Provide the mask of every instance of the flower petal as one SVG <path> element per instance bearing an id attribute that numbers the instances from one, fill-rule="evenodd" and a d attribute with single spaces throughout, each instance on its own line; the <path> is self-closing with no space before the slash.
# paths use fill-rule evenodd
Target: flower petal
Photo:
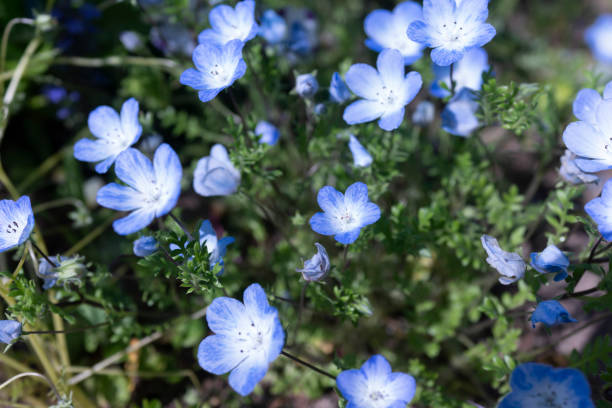
<path id="1" fill-rule="evenodd" d="M 379 102 L 375 101 L 366 100 L 358 100 L 350 104 L 344 111 L 343 118 L 346 123 L 350 125 L 368 122 L 376 119 L 382 116 L 384 112 L 384 110 Z"/>
<path id="2" fill-rule="evenodd" d="M 345 76 L 346 84 L 353 93 L 360 97 L 368 99 L 377 99 L 377 93 L 382 88 L 383 83 L 378 72 L 370 65 L 359 63 L 361 64 L 355 64 L 350 67 Z"/>
<path id="3" fill-rule="evenodd" d="M 150 209 L 139 209 L 132 212 L 127 216 L 116 220 L 113 223 L 113 228 L 117 234 L 122 235 L 127 235 L 138 231 L 144 228 L 150 224 L 154 220 L 155 216 L 154 212 L 150 211 Z"/>
<path id="4" fill-rule="evenodd" d="M 239 347 L 235 338 L 222 335 L 212 335 L 203 339 L 199 345 L 197 355 L 199 365 L 205 370 L 213 374 L 219 375 L 227 373 L 236 367 L 245 357 L 244 353 L 240 353 Z"/>

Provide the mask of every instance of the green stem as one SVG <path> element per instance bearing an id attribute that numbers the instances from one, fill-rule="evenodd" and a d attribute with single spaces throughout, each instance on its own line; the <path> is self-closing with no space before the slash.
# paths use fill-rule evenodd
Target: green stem
<path id="1" fill-rule="evenodd" d="M 162 58 L 156 58 L 129 56 L 110 56 L 103 58 L 69 57 L 60 57 L 55 59 L 53 63 L 55 65 L 69 65 L 82 67 L 95 68 L 110 66 L 117 67 L 124 67 L 127 65 L 153 67 L 159 67 L 169 72 L 174 73 L 181 67 L 173 60 Z"/>
<path id="2" fill-rule="evenodd" d="M 168 214 L 171 219 L 175 221 L 175 222 L 187 236 L 190 241 L 192 241 L 195 239 L 194 238 L 191 233 L 190 233 L 186 227 L 178 217 L 171 213 Z"/>
<path id="3" fill-rule="evenodd" d="M 76 328 L 72 328 L 65 330 L 53 330 L 31 331 L 22 331 L 22 335 L 41 334 L 45 334 L 68 333 L 72 333 L 86 331 L 95 328 L 106 326 L 110 324 L 110 322 L 105 322 L 97 324 L 88 326 Z"/>
<path id="4" fill-rule="evenodd" d="M 3 33 L 0 48 L 0 72 L 4 72 L 5 65 L 6 59 L 6 52 L 10 33 L 13 27 L 18 24 L 22 24 L 34 26 L 35 22 L 34 20 L 27 18 L 12 18 L 6 26 Z M 2 83 L 0 83 L 0 93 L 2 90 Z"/>
<path id="5" fill-rule="evenodd" d="M 282 349 L 281 354 L 300 364 L 305 366 L 318 373 L 328 377 L 334 380 L 336 380 L 335 376 L 329 373 L 324 370 L 317 367 L 291 354 Z"/>

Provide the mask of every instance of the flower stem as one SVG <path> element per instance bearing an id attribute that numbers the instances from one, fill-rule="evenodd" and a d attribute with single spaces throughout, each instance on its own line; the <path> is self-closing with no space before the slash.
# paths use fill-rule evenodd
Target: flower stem
<path id="1" fill-rule="evenodd" d="M 283 350 L 282 349 L 281 354 L 300 364 L 305 366 L 320 374 L 324 375 L 334 380 L 336 380 L 335 376 L 309 363 L 295 356 L 294 356 Z"/>
<path id="2" fill-rule="evenodd" d="M 450 67 L 450 72 L 449 77 L 450 75 L 451 91 L 451 97 L 454 97 L 455 95 L 455 90 L 456 84 L 453 78 L 454 70 L 454 64 L 451 64 Z"/>
<path id="3" fill-rule="evenodd" d="M 98 324 L 87 326 L 75 328 L 71 328 L 66 330 L 53 330 L 31 331 L 22 331 L 21 335 L 42 334 L 46 334 L 67 333 L 71 333 L 80 332 L 95 328 L 106 326 L 110 324 L 110 322 L 104 322 Z"/>
<path id="4" fill-rule="evenodd" d="M 296 324 L 293 330 L 292 337 L 292 343 L 295 344 L 296 342 L 297 336 L 297 332 L 301 324 L 302 314 L 304 306 L 305 294 L 305 292 L 309 282 L 307 280 L 303 285 L 301 290 L 300 297 L 299 307 L 298 311 L 297 320 Z"/>
<path id="5" fill-rule="evenodd" d="M 31 244 L 38 253 L 53 267 L 57 267 L 58 265 L 49 258 L 36 244 L 33 239 L 29 239 Z"/>
<path id="6" fill-rule="evenodd" d="M 61 401 L 62 399 L 57 389 L 53 383 L 49 378 L 42 374 L 35 372 L 25 372 L 12 377 L 0 385 L 0 389 L 2 389 L 14 381 L 21 378 L 26 377 L 35 377 L 43 379 L 50 387 L 55 395 L 58 401 Z"/>
<path id="7" fill-rule="evenodd" d="M 186 226 L 182 223 L 180 219 L 177 218 L 174 214 L 170 213 L 169 212 L 169 217 L 177 223 L 177 224 L 183 231 L 187 236 L 189 240 L 193 240 L 194 239 L 191 233 L 187 230 Z"/>

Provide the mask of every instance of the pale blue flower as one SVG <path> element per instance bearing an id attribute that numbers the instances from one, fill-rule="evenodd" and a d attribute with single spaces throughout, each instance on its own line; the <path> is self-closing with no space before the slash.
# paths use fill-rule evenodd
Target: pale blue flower
<path id="1" fill-rule="evenodd" d="M 417 106 L 413 114 L 412 118 L 412 122 L 416 125 L 425 126 L 432 122 L 434 118 L 435 112 L 435 107 L 433 103 L 429 101 L 421 101 Z"/>
<path id="2" fill-rule="evenodd" d="M 191 30 L 181 23 L 163 22 L 155 25 L 151 30 L 149 35 L 151 43 L 165 55 L 170 56 L 178 56 L 184 57 L 191 56 L 198 43 L 193 38 L 193 34 Z"/>
<path id="3" fill-rule="evenodd" d="M 462 59 L 455 63 L 453 70 L 453 79 L 455 82 L 455 87 L 456 91 L 466 88 L 475 91 L 479 91 L 482 85 L 482 74 L 489 71 L 488 57 L 486 51 L 481 48 L 474 48 L 467 51 Z M 451 94 L 447 89 L 451 89 L 450 72 L 450 66 L 440 66 L 433 64 L 433 70 L 435 77 L 430 88 L 430 93 L 434 96 L 440 98 L 445 98 Z M 440 86 L 440 82 L 446 84 L 447 90 Z"/>
<path id="4" fill-rule="evenodd" d="M 212 270 L 218 263 L 223 267 L 224 264 L 223 258 L 226 254 L 227 246 L 235 241 L 235 238 L 229 236 L 218 239 L 217 235 L 209 220 L 205 220 L 201 225 L 199 231 L 199 239 L 200 245 L 205 245 L 209 254 L 209 263 Z M 218 275 L 223 274 L 223 268 L 222 268 Z"/>
<path id="5" fill-rule="evenodd" d="M 405 65 L 411 65 L 422 56 L 422 51 L 424 47 L 421 43 L 413 41 L 409 38 L 406 33 L 409 26 L 413 21 L 421 20 L 423 18 L 421 5 L 413 1 L 406 1 L 397 5 L 392 12 L 382 9 L 375 10 L 369 14 L 364 21 L 364 29 L 369 38 L 365 40 L 365 45 L 374 51 L 379 52 L 388 48 L 397 50 L 403 55 Z"/>
<path id="6" fill-rule="evenodd" d="M 330 99 L 336 103 L 341 104 L 350 99 L 351 95 L 350 91 L 347 86 L 338 72 L 334 72 L 331 81 L 329 89 Z"/>
<path id="7" fill-rule="evenodd" d="M 561 166 L 559 170 L 559 174 L 568 182 L 572 184 L 580 184 L 599 183 L 599 177 L 593 174 L 586 173 L 581 170 L 576 163 L 577 156 L 569 150 L 566 149 L 565 153 L 561 158 Z"/>
<path id="8" fill-rule="evenodd" d="M 355 136 L 351 134 L 349 142 L 349 148 L 353 156 L 353 160 L 354 166 L 359 167 L 366 167 L 370 166 L 373 161 L 373 159 L 369 152 L 364 148 Z"/>
<path id="9" fill-rule="evenodd" d="M 367 185 L 361 182 L 356 182 L 349 186 L 344 195 L 331 186 L 326 186 L 320 189 L 317 196 L 317 200 L 320 207 L 324 212 L 320 212 L 313 215 L 310 220 L 310 224 L 313 231 L 323 235 L 334 235 L 335 240 L 343 244 L 349 244 L 354 242 L 358 237 L 362 228 L 368 225 L 375 223 L 381 216 L 380 209 L 376 204 L 369 202 Z"/>
<path id="10" fill-rule="evenodd" d="M 384 130 L 391 131 L 397 129 L 402 123 L 405 112 L 405 106 L 414 99 L 422 85 L 421 75 L 417 72 L 411 72 L 404 76 L 404 61 L 400 52 L 393 49 L 384 49 L 377 58 L 377 70 L 366 64 L 356 64 L 350 67 L 346 75 L 346 82 L 350 90 L 362 99 L 355 101 L 346 108 L 343 115 L 345 122 L 351 125 L 368 122 L 379 118 L 378 125 Z"/>
<path id="11" fill-rule="evenodd" d="M 197 354 L 199 364 L 204 370 L 217 375 L 224 374 L 231 371 L 229 378 L 229 383 L 232 388 L 241 395 L 245 396 L 251 393 L 259 381 L 263 379 L 271 362 L 275 360 L 283 349 L 285 339 L 285 335 L 276 309 L 269 304 L 264 291 L 258 283 L 250 285 L 244 292 L 243 303 L 235 299 L 227 297 L 215 298 L 207 309 L 206 316 L 209 328 L 216 334 L 207 337 L 200 343 Z"/>
<path id="12" fill-rule="evenodd" d="M 442 124 L 442 129 L 453 135 L 467 137 L 481 125 L 476 115 L 479 106 L 472 91 L 465 88 L 453 97 L 448 103 L 441 114 Z"/>
<path id="13" fill-rule="evenodd" d="M 343 371 L 337 376 L 336 384 L 342 395 L 348 402 L 347 408 L 404 408 L 414 397 L 416 390 L 416 381 L 411 375 L 399 372 L 393 372 L 389 363 L 382 355 L 373 355 L 360 368 Z"/>
<path id="14" fill-rule="evenodd" d="M 548 326 L 552 326 L 564 323 L 577 322 L 577 320 L 571 317 L 568 311 L 556 300 L 548 300 L 538 303 L 533 313 L 531 319 L 533 328 L 536 328 L 536 323 L 541 322 Z"/>
<path id="15" fill-rule="evenodd" d="M 255 0 L 245 0 L 237 3 L 235 8 L 225 5 L 219 5 L 213 8 L 209 14 L 209 21 L 212 28 L 202 31 L 198 37 L 199 44 L 214 43 L 225 45 L 234 40 L 238 40 L 244 43 L 255 37 L 259 31 L 259 27 L 255 21 L 254 13 L 255 11 Z"/>
<path id="16" fill-rule="evenodd" d="M 600 197 L 595 198 L 587 203 L 584 208 L 587 213 L 596 223 L 599 231 L 607 241 L 612 241 L 612 178 L 605 183 Z"/>
<path id="17" fill-rule="evenodd" d="M 203 157 L 198 162 L 194 174 L 193 187 L 195 192 L 203 196 L 221 196 L 230 195 L 236 192 L 240 183 L 240 173 L 231 162 L 226 148 L 220 144 L 215 144 L 211 149 L 210 156 Z"/>
<path id="18" fill-rule="evenodd" d="M 96 172 L 105 174 L 121 153 L 138 141 L 142 132 L 142 127 L 138 120 L 139 104 L 133 97 L 123 103 L 120 115 L 112 108 L 108 106 L 99 106 L 90 113 L 88 119 L 88 126 L 90 131 L 97 139 L 93 140 L 85 138 L 78 141 L 74 147 L 74 156 L 77 160 L 89 162 L 99 162 L 95 167 Z"/>
<path id="19" fill-rule="evenodd" d="M 193 52 L 193 59 L 196 69 L 190 68 L 186 70 L 181 74 L 180 83 L 191 87 L 198 90 L 199 99 L 203 102 L 207 102 L 213 99 L 224 89 L 230 86 L 245 74 L 247 66 L 242 57 L 242 51 L 244 43 L 239 40 L 233 40 L 223 46 L 212 42 L 208 42 L 198 45 Z"/>
<path id="20" fill-rule="evenodd" d="M 288 30 L 287 24 L 284 18 L 274 11 L 270 9 L 265 11 L 262 15 L 261 20 L 261 24 L 259 28 L 259 35 L 263 37 L 269 44 L 275 45 L 281 43 L 286 38 Z"/>
<path id="21" fill-rule="evenodd" d="M 305 281 L 317 281 L 322 279 L 329 273 L 330 267 L 330 260 L 325 248 L 320 243 L 314 243 L 317 249 L 317 253 L 312 258 L 305 261 L 302 269 L 296 269 L 297 272 L 301 272 Z"/>
<path id="22" fill-rule="evenodd" d="M 481 238 L 482 245 L 488 255 L 486 259 L 487 263 L 497 270 L 502 276 L 498 279 L 501 284 L 508 285 L 515 282 L 523 277 L 526 269 L 526 265 L 522 258 L 519 254 L 503 251 L 495 238 L 488 235 L 483 235 Z"/>
<path id="23" fill-rule="evenodd" d="M 597 59 L 605 63 L 612 63 L 612 14 L 603 14 L 598 17 L 594 24 L 585 31 L 585 40 L 595 57 Z"/>
<path id="24" fill-rule="evenodd" d="M 255 131 L 255 135 L 260 136 L 259 143 L 264 143 L 270 145 L 275 145 L 280 137 L 280 133 L 278 129 L 270 123 L 266 121 L 260 121 L 256 126 Z"/>
<path id="25" fill-rule="evenodd" d="M 592 125 L 597 126 L 598 119 L 597 118 L 597 111 L 600 104 L 603 100 L 612 99 L 612 81 L 606 85 L 603 94 L 603 98 L 596 90 L 587 88 L 579 91 L 573 103 L 573 113 L 580 121 L 584 121 Z"/>
<path id="26" fill-rule="evenodd" d="M 570 264 L 570 262 L 566 255 L 554 245 L 549 245 L 540 253 L 534 252 L 530 254 L 531 265 L 534 269 L 543 274 L 548 273 L 555 273 L 554 281 L 559 281 L 565 279 L 568 274 L 567 270 Z"/>
<path id="27" fill-rule="evenodd" d="M 29 237 L 34 227 L 34 218 L 29 196 L 22 196 L 16 202 L 11 200 L 0 200 L 0 253 L 16 247 L 25 242 Z"/>
<path id="28" fill-rule="evenodd" d="M 311 74 L 300 74 L 296 79 L 295 90 L 300 97 L 308 99 L 313 98 L 317 91 L 318 91 L 319 85 L 315 77 Z"/>
<path id="29" fill-rule="evenodd" d="M 178 155 L 169 145 L 164 143 L 157 148 L 152 162 L 136 149 L 131 148 L 122 153 L 118 158 L 115 167 L 115 173 L 120 180 L 127 184 L 126 186 L 115 183 L 107 184 L 98 191 L 97 201 L 101 206 L 120 211 L 132 211 L 128 216 L 113 221 L 113 228 L 119 235 L 127 235 L 138 231 L 146 227 L 157 217 L 163 216 L 173 209 L 179 197 L 181 188 L 182 167 Z"/>
<path id="30" fill-rule="evenodd" d="M 536 363 L 523 363 L 516 367 L 512 373 L 510 381 L 511 392 L 502 399 L 497 408 L 539 408 L 549 407 L 596 408 L 590 397 L 591 392 L 589 384 L 585 376 L 578 370 L 571 368 L 555 368 L 548 365 Z"/>
<path id="31" fill-rule="evenodd" d="M 423 0 L 423 19 L 411 23 L 407 31 L 407 35 L 410 39 L 433 49 L 431 55 L 433 62 L 440 66 L 447 66 L 460 60 L 464 56 L 465 52 L 475 47 L 481 47 L 493 39 L 496 33 L 495 27 L 484 22 L 488 19 L 488 0 Z"/>
<path id="32" fill-rule="evenodd" d="M 22 324 L 15 320 L 0 320 L 0 343 L 10 344 L 21 336 L 22 330 Z"/>
<path id="33" fill-rule="evenodd" d="M 156 239 L 152 236 L 142 236 L 133 242 L 133 254 L 139 257 L 144 257 L 148 256 L 152 254 L 158 250 L 158 243 Z"/>
<path id="34" fill-rule="evenodd" d="M 123 45 L 128 51 L 133 52 L 143 47 L 143 43 L 141 37 L 137 32 L 133 31 L 122 31 L 119 36 L 120 41 Z"/>

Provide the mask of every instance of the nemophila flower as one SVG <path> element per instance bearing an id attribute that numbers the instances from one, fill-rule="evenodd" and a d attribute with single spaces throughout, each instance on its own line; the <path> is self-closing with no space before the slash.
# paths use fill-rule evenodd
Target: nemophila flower
<path id="1" fill-rule="evenodd" d="M 364 19 L 364 29 L 369 38 L 365 40 L 365 45 L 374 51 L 379 52 L 385 49 L 396 49 L 403 55 L 405 65 L 412 64 L 422 56 L 423 44 L 411 40 L 406 33 L 409 25 L 414 21 L 420 20 L 423 18 L 421 5 L 412 1 L 406 1 L 397 5 L 392 12 L 387 10 L 379 9 L 372 12 Z"/>
<path id="2" fill-rule="evenodd" d="M 346 82 L 350 90 L 358 96 L 364 98 L 350 104 L 344 111 L 343 118 L 349 125 L 368 122 L 379 118 L 378 125 L 384 130 L 390 131 L 398 128 L 403 121 L 406 105 L 416 96 L 422 85 L 422 79 L 419 73 L 413 71 L 404 76 L 404 61 L 400 52 L 393 49 L 385 49 L 379 55 L 377 61 L 377 70 L 366 64 L 356 64 L 350 67 L 346 75 Z"/>
<path id="3" fill-rule="evenodd" d="M 403 408 L 413 399 L 416 389 L 416 381 L 411 375 L 399 372 L 393 372 L 389 363 L 382 355 L 373 355 L 360 368 L 343 371 L 337 376 L 336 384 L 342 395 L 349 402 L 346 408 Z"/>
<path id="4" fill-rule="evenodd" d="M 375 222 L 380 218 L 380 208 L 375 204 L 368 201 L 368 190 L 366 184 L 360 182 L 356 182 L 349 186 L 344 195 L 331 186 L 326 186 L 320 189 L 317 196 L 317 200 L 320 207 L 324 212 L 320 212 L 313 215 L 310 220 L 310 224 L 313 231 L 323 235 L 334 235 L 335 240 L 343 244 L 349 244 L 354 242 L 358 237 L 362 228 Z"/>
<path id="5" fill-rule="evenodd" d="M 22 324 L 15 320 L 0 320 L 0 343 L 11 344 L 15 340 L 21 336 L 22 328 Z"/>
<path id="6" fill-rule="evenodd" d="M 577 320 L 571 317 L 568 311 L 556 300 L 549 300 L 547 301 L 543 301 L 538 304 L 532 315 L 531 319 L 533 328 L 536 328 L 536 323 L 541 322 L 547 326 L 551 326 L 564 323 L 577 322 Z"/>
<path id="7" fill-rule="evenodd" d="M 476 115 L 479 106 L 472 91 L 466 88 L 464 88 L 456 95 L 449 102 L 441 113 L 442 125 L 443 130 L 453 135 L 467 137 L 481 125 Z"/>
<path id="8" fill-rule="evenodd" d="M 181 23 L 163 22 L 160 24 L 156 24 L 151 30 L 149 36 L 151 43 L 165 55 L 170 56 L 191 56 L 197 45 L 190 30 Z"/>
<path id="9" fill-rule="evenodd" d="M 530 254 L 531 266 L 539 272 L 543 274 L 548 273 L 555 273 L 554 281 L 559 281 L 564 279 L 568 276 L 567 269 L 570 264 L 570 262 L 566 255 L 554 245 L 548 245 L 542 252 L 538 253 L 534 252 Z"/>
<path id="10" fill-rule="evenodd" d="M 585 210 L 590 217 L 596 222 L 599 231 L 607 241 L 612 241 L 612 179 L 605 183 L 600 196 L 595 198 L 587 203 L 585 206 Z"/>
<path id="11" fill-rule="evenodd" d="M 283 17 L 282 17 L 273 10 L 269 9 L 264 12 L 261 17 L 261 23 L 259 27 L 259 35 L 263 37 L 268 43 L 273 45 L 281 43 L 286 38 L 288 30 L 287 24 Z"/>
<path id="12" fill-rule="evenodd" d="M 559 174 L 568 182 L 574 184 L 578 184 L 599 183 L 599 177 L 593 174 L 586 173 L 581 170 L 576 163 L 577 156 L 569 150 L 566 149 L 565 153 L 561 158 L 561 166 L 559 170 Z"/>
<path id="13" fill-rule="evenodd" d="M 462 59 L 455 63 L 453 70 L 453 79 L 455 82 L 455 89 L 459 91 L 464 88 L 476 91 L 480 90 L 482 83 L 482 74 L 490 69 L 488 62 L 488 56 L 485 50 L 481 48 L 474 48 L 467 51 Z M 450 72 L 450 66 L 439 66 L 434 64 L 433 67 L 435 78 L 430 88 L 430 93 L 434 96 L 440 98 L 445 98 L 451 94 L 447 89 L 451 89 Z M 441 83 L 446 84 L 447 90 L 440 86 Z"/>
<path id="14" fill-rule="evenodd" d="M 201 32 L 198 37 L 199 44 L 212 43 L 224 45 L 234 40 L 238 40 L 244 43 L 255 37 L 259 31 L 259 27 L 256 22 L 254 17 L 255 7 L 255 0 L 245 0 L 237 3 L 235 8 L 225 5 L 219 5 L 213 8 L 209 14 L 209 21 L 212 27 Z"/>
<path id="15" fill-rule="evenodd" d="M 45 85 L 42 89 L 43 94 L 51 103 L 55 104 L 59 104 L 62 100 L 66 98 L 67 94 L 67 90 L 63 87 L 55 85 Z"/>
<path id="16" fill-rule="evenodd" d="M 180 83 L 191 87 L 199 91 L 198 93 L 199 99 L 203 102 L 208 102 L 218 95 L 222 90 L 230 86 L 245 74 L 247 67 L 242 57 L 242 51 L 244 43 L 239 40 L 233 40 L 223 46 L 210 42 L 198 45 L 193 52 L 193 59 L 196 69 L 190 68 L 186 70 L 181 74 Z"/>
<path id="17" fill-rule="evenodd" d="M 152 254 L 158 250 L 158 243 L 156 239 L 152 236 L 142 236 L 133 242 L 133 254 L 139 257 L 144 257 L 148 256 Z"/>
<path id="18" fill-rule="evenodd" d="M 54 263 L 52 266 L 45 258 L 39 258 L 39 267 L 36 273 L 37 276 L 44 280 L 43 287 L 44 290 L 50 289 L 57 284 L 64 285 L 72 283 L 75 284 L 80 284 L 80 278 L 87 270 L 83 260 L 85 260 L 83 256 L 76 255 L 71 257 L 61 256 L 50 258 Z"/>
<path id="19" fill-rule="evenodd" d="M 329 89 L 330 99 L 336 103 L 341 104 L 351 98 L 351 94 L 346 84 L 343 80 L 338 72 L 334 72 L 331 81 Z"/>
<path id="20" fill-rule="evenodd" d="M 435 108 L 434 104 L 429 101 L 421 101 L 417 106 L 412 116 L 412 121 L 415 125 L 424 126 L 432 122 L 435 114 Z"/>
<path id="21" fill-rule="evenodd" d="M 353 156 L 353 162 L 354 166 L 359 167 L 366 167 L 370 166 L 373 160 L 372 156 L 369 153 L 358 140 L 355 136 L 351 134 L 349 142 L 349 148 Z"/>
<path id="22" fill-rule="evenodd" d="M 255 131 L 255 135 L 260 136 L 259 143 L 263 143 L 271 145 L 275 145 L 280 137 L 280 132 L 275 126 L 270 123 L 266 121 L 260 121 L 256 126 Z"/>
<path id="23" fill-rule="evenodd" d="M 447 66 L 460 60 L 464 56 L 465 52 L 475 47 L 481 47 L 493 39 L 496 33 L 495 27 L 485 22 L 488 16 L 488 0 L 423 0 L 423 20 L 413 21 L 408 28 L 407 34 L 410 39 L 433 49 L 431 55 L 433 62 L 440 66 Z"/>
<path id="24" fill-rule="evenodd" d="M 89 130 L 97 139 L 93 140 L 85 138 L 78 141 L 74 147 L 74 157 L 78 160 L 88 162 L 99 162 L 95 167 L 96 172 L 105 174 L 121 153 L 138 141 L 142 132 L 142 127 L 138 120 L 139 104 L 133 97 L 123 103 L 120 115 L 112 108 L 108 106 L 99 106 L 89 114 L 88 121 Z"/>
<path id="25" fill-rule="evenodd" d="M 209 262 L 211 269 L 215 267 L 219 263 L 222 267 L 224 263 L 223 258 L 226 253 L 227 246 L 235 241 L 235 238 L 229 236 L 218 239 L 217 235 L 209 220 L 205 220 L 201 225 L 199 231 L 199 240 L 201 245 L 205 245 L 209 254 Z M 219 274 L 223 272 L 222 268 Z"/>
<path id="26" fill-rule="evenodd" d="M 319 85 L 314 75 L 310 74 L 302 74 L 298 75 L 296 79 L 295 90 L 300 97 L 308 99 L 313 98 L 317 91 L 318 91 Z"/>
<path id="27" fill-rule="evenodd" d="M 285 335 L 276 309 L 269 304 L 264 291 L 259 284 L 250 284 L 244 292 L 243 303 L 233 298 L 221 297 L 214 299 L 207 309 L 206 316 L 209 328 L 216 334 L 207 337 L 200 343 L 197 355 L 200 366 L 205 370 L 217 375 L 224 374 L 231 371 L 229 378 L 229 384 L 235 391 L 244 396 L 252 392 L 259 381 L 263 379 L 268 369 L 269 364 L 277 358 L 284 345 Z"/>
<path id="28" fill-rule="evenodd" d="M 215 144 L 211 149 L 210 156 L 203 157 L 198 162 L 194 174 L 193 187 L 195 192 L 203 196 L 223 196 L 232 194 L 236 192 L 240 183 L 240 173 L 231 162 L 226 148 L 220 144 Z"/>
<path id="29" fill-rule="evenodd" d="M 605 63 L 612 63 L 612 14 L 605 14 L 598 17 L 594 24 L 585 31 L 585 40 L 595 57 L 597 59 Z"/>
<path id="30" fill-rule="evenodd" d="M 133 31 L 122 31 L 119 36 L 120 41 L 127 51 L 133 52 L 143 47 L 143 42 L 140 36 L 137 32 Z"/>
<path id="31" fill-rule="evenodd" d="M 573 113 L 579 120 L 584 121 L 593 125 L 596 126 L 598 121 L 597 116 L 597 110 L 602 100 L 612 99 L 612 81 L 606 85 L 603 94 L 603 98 L 596 90 L 587 88 L 579 91 L 573 103 Z"/>
<path id="32" fill-rule="evenodd" d="M 510 382 L 511 392 L 503 398 L 497 408 L 525 408 L 529 407 L 548 408 L 557 408 L 561 407 L 574 408 L 596 408 L 590 397 L 591 390 L 586 377 L 578 370 L 570 368 L 555 368 L 548 365 L 536 363 L 524 363 L 517 366 L 511 374 Z"/>
<path id="33" fill-rule="evenodd" d="M 330 262 L 329 257 L 323 245 L 316 243 L 317 252 L 311 259 L 304 261 L 304 267 L 301 269 L 296 269 L 296 271 L 301 273 L 305 281 L 317 281 L 323 278 L 328 274 L 331 265 Z"/>
<path id="34" fill-rule="evenodd" d="M 28 239 L 34 227 L 34 218 L 29 196 L 22 196 L 17 201 L 7 200 L 0 200 L 0 252 L 4 252 L 20 245 Z"/>
<path id="35" fill-rule="evenodd" d="M 519 254 L 503 251 L 495 238 L 488 235 L 483 235 L 481 238 L 482 245 L 488 255 L 486 261 L 502 275 L 499 279 L 499 282 L 504 285 L 508 285 L 515 282 L 523 277 L 526 269 L 526 265 L 522 258 Z"/>
<path id="36" fill-rule="evenodd" d="M 146 227 L 157 217 L 163 216 L 173 209 L 179 197 L 181 188 L 182 168 L 178 155 L 169 145 L 164 143 L 157 148 L 152 162 L 136 149 L 131 148 L 122 153 L 117 159 L 115 166 L 115 173 L 120 180 L 127 184 L 126 186 L 115 183 L 107 184 L 98 191 L 97 201 L 101 206 L 120 211 L 132 211 L 128 216 L 113 221 L 113 227 L 116 233 L 123 235 L 134 233 Z"/>

